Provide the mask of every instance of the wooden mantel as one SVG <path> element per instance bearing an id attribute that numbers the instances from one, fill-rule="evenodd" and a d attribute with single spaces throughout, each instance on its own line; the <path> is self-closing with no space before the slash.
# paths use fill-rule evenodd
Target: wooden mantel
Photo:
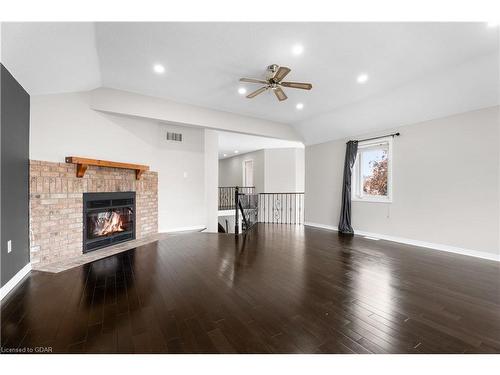
<path id="1" fill-rule="evenodd" d="M 77 164 L 77 169 L 76 173 L 77 177 L 82 178 L 84 175 L 89 165 L 95 166 L 117 168 L 126 169 L 130 169 L 135 170 L 136 179 L 139 180 L 141 176 L 144 172 L 149 170 L 149 166 L 143 165 L 126 163 L 109 161 L 93 159 L 71 156 L 65 158 L 66 163 Z"/>

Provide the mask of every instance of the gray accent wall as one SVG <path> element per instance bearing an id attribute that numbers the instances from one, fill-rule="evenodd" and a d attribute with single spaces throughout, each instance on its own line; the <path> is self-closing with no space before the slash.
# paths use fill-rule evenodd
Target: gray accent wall
<path id="1" fill-rule="evenodd" d="M 29 139 L 30 113 L 30 98 L 28 94 L 4 66 L 0 63 L 1 69 L 1 193 L 1 286 L 5 285 L 13 276 L 29 263 Z M 12 251 L 8 254 L 7 245 L 8 240 L 12 240 Z"/>

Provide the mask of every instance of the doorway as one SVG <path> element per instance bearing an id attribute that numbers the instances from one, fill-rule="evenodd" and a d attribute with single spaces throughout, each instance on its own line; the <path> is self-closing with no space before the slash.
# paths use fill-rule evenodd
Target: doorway
<path id="1" fill-rule="evenodd" d="M 246 187 L 250 187 L 254 186 L 253 160 L 245 160 L 243 163 L 243 186 Z"/>

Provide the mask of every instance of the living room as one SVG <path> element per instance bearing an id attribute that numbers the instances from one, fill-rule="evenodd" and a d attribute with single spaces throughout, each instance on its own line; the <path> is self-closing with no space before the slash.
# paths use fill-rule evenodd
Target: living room
<path id="1" fill-rule="evenodd" d="M 1 342 L 2 353 L 23 353 L 90 354 L 163 354 L 167 361 L 175 354 L 235 354 L 248 361 L 246 354 L 286 354 L 285 358 L 306 358 L 296 354 L 325 354 L 334 361 L 346 354 L 434 354 L 460 354 L 475 361 L 475 354 L 500 354 L 500 32 L 498 23 L 483 19 L 459 22 L 114 22 L 2 22 L 1 29 L 1 164 Z"/>

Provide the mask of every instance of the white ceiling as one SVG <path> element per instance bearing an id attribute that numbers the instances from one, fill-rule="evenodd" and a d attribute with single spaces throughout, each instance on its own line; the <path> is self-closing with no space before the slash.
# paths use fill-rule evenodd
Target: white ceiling
<path id="1" fill-rule="evenodd" d="M 82 91 L 93 89 L 101 85 L 100 65 L 96 47 L 95 28 L 92 23 L 8 23 L 2 22 L 2 62 L 12 72 L 27 91 L 32 95 Z"/>
<path id="2" fill-rule="evenodd" d="M 262 149 L 285 148 L 303 148 L 304 146 L 302 142 L 284 140 L 250 135 L 228 132 L 218 131 L 219 145 L 219 159 L 229 158 L 238 155 Z"/>
<path id="3" fill-rule="evenodd" d="M 78 91 L 103 86 L 171 99 L 177 101 L 289 124 L 295 127 L 309 144 L 383 129 L 488 106 L 499 104 L 499 28 L 488 28 L 485 23 L 96 23 L 19 23 L 2 25 L 2 59 L 31 94 Z M 240 77 L 262 77 L 265 67 L 273 63 L 289 66 L 292 70 L 287 79 L 313 83 L 313 91 L 286 89 L 289 100 L 279 103 L 271 93 L 265 93 L 250 101 L 237 93 Z M 151 70 L 154 63 L 162 63 L 166 68 L 165 74 L 157 75 Z M 362 72 L 369 74 L 369 81 L 363 85 L 356 83 L 356 76 Z M 303 55 L 295 56 L 290 49 L 298 42 L 304 46 Z M 299 102 L 304 103 L 304 109 L 298 112 L 294 106 Z M 248 84 L 247 90 L 255 89 L 255 85 Z"/>

